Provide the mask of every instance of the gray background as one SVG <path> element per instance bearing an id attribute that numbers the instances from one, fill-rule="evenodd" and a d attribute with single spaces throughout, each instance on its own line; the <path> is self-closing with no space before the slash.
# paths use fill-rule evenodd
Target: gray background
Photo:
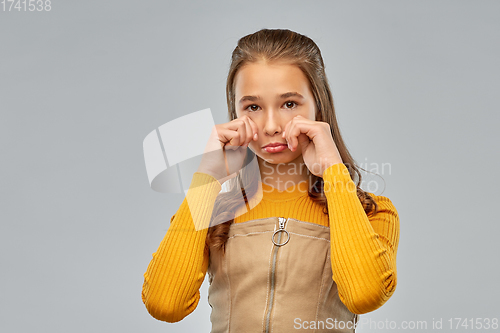
<path id="1" fill-rule="evenodd" d="M 263 28 L 287 28 L 312 37 L 322 50 L 342 132 L 357 162 L 391 163 L 391 174 L 384 173 L 385 192 L 400 213 L 401 233 L 398 255 L 398 284 L 396 294 L 381 308 L 360 318 L 380 321 L 426 320 L 430 331 L 432 320 L 443 318 L 443 331 L 468 332 L 472 329 L 445 329 L 449 318 L 500 318 L 500 284 L 497 205 L 499 200 L 498 106 L 500 43 L 500 1 L 243 1 L 179 3 L 160 1 L 53 1 L 50 12 L 0 12 L 0 139 L 1 145 L 0 250 L 1 269 L 0 328 L 1 332 L 209 332 L 210 326 L 206 279 L 198 309 L 182 321 L 174 324 L 157 321 L 148 314 L 141 300 L 143 274 L 183 198 L 182 194 L 160 194 L 149 187 L 142 150 L 142 140 L 151 131 L 168 121 L 195 111 L 211 107 L 216 123 L 226 122 L 225 81 L 231 53 L 240 37 Z M 364 325 L 358 332 L 376 331 Z"/>

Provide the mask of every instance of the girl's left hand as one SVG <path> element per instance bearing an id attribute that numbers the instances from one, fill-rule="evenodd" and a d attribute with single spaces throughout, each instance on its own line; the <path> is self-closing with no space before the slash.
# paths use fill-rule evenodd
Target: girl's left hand
<path id="1" fill-rule="evenodd" d="M 289 121 L 285 127 L 282 137 L 285 138 L 291 151 L 295 151 L 300 145 L 304 162 L 311 173 L 322 178 L 325 170 L 332 165 L 339 163 L 343 163 L 340 154 L 332 137 L 329 124 L 325 122 L 315 121 L 306 118 L 300 115 L 297 115 Z"/>

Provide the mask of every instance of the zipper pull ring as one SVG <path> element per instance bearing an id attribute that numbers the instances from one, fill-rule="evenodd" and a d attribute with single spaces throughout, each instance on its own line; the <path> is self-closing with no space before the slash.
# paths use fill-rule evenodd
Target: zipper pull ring
<path id="1" fill-rule="evenodd" d="M 290 238 L 289 234 L 287 230 L 285 230 L 285 225 L 286 219 L 283 217 L 279 217 L 279 229 L 274 232 L 272 236 L 272 242 L 277 246 L 282 246 L 288 243 L 288 242 Z M 287 237 L 286 241 L 282 243 L 276 243 L 274 239 L 276 234 L 279 232 L 285 232 L 287 236 Z M 281 240 L 281 233 L 278 240 L 278 242 Z"/>

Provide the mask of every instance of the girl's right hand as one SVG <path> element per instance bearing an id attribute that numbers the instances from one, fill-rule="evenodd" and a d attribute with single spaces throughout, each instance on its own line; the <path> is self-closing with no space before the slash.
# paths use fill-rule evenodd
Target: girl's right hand
<path id="1" fill-rule="evenodd" d="M 212 128 L 212 132 L 208 141 L 199 167 L 197 171 L 211 175 L 218 180 L 221 184 L 230 179 L 236 176 L 238 171 L 242 168 L 247 151 L 248 144 L 253 140 L 257 140 L 257 135 L 258 127 L 248 116 L 244 115 L 227 123 L 216 125 Z M 224 156 L 223 149 L 225 149 L 228 171 L 226 168 L 226 163 Z"/>

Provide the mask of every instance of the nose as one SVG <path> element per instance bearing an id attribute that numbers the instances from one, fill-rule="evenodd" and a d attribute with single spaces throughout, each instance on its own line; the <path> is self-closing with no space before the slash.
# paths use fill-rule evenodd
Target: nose
<path id="1" fill-rule="evenodd" d="M 271 109 L 266 112 L 266 115 L 265 122 L 263 130 L 266 135 L 272 136 L 276 134 L 280 134 L 282 131 L 282 127 L 280 113 Z"/>

